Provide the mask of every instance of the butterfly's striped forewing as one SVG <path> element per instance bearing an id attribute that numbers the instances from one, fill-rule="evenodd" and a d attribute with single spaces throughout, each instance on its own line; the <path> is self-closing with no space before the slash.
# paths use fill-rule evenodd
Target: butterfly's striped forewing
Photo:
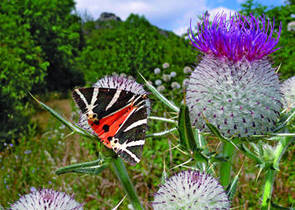
<path id="1" fill-rule="evenodd" d="M 104 145 L 111 149 L 126 161 L 133 165 L 139 162 L 142 154 L 142 151 L 145 140 L 145 134 L 147 126 L 147 118 L 146 95 L 138 95 L 131 92 L 119 89 L 100 88 L 94 87 L 92 88 L 81 88 L 73 90 L 73 97 L 76 103 L 81 110 L 82 115 L 86 115 L 86 119 L 88 119 L 88 123 L 91 128 L 98 136 Z"/>

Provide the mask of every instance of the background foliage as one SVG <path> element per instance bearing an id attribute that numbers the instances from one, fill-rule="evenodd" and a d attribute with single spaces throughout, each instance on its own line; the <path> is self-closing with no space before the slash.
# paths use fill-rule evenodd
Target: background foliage
<path id="1" fill-rule="evenodd" d="M 85 79 L 88 83 L 92 83 L 103 76 L 114 72 L 123 73 L 137 77 L 137 72 L 141 72 L 147 79 L 153 79 L 153 69 L 167 62 L 172 66 L 174 71 L 181 72 L 184 66 L 194 64 L 195 58 L 195 53 L 191 50 L 187 41 L 175 35 L 174 33 L 162 30 L 152 25 L 142 16 L 132 14 L 123 22 L 113 20 L 105 22 L 99 20 L 86 22 L 83 28 L 86 34 L 86 47 L 81 51 L 81 56 L 77 58 L 77 64 L 84 74 Z"/>
<path id="2" fill-rule="evenodd" d="M 44 80 L 48 64 L 42 57 L 42 50 L 40 46 L 34 42 L 33 38 L 29 30 L 31 25 L 23 22 L 23 17 L 19 14 L 17 14 L 17 8 L 8 1 L 5 0 L 0 2 L 0 81 L 1 85 L 0 94 L 0 104 L 1 108 L 0 117 L 1 124 L 0 129 L 0 144 L 4 143 L 4 140 L 9 141 L 14 135 L 18 131 L 24 126 L 28 119 L 28 109 L 27 111 L 28 103 L 23 99 L 27 96 L 27 91 L 31 90 L 33 86 L 41 84 Z"/>

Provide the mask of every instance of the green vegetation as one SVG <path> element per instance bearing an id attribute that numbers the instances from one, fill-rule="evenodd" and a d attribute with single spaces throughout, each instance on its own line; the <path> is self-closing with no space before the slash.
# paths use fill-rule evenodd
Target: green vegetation
<path id="1" fill-rule="evenodd" d="M 137 72 L 142 73 L 144 77 L 153 82 L 174 71 L 178 75 L 161 85 L 166 88 L 162 93 L 179 105 L 182 99 L 181 89 L 171 90 L 171 82 L 181 83 L 186 76 L 182 71 L 185 66 L 194 67 L 197 54 L 192 49 L 188 41 L 170 32 L 159 29 L 148 22 L 144 17 L 132 14 L 124 22 L 116 21 L 98 21 L 89 20 L 83 23 L 79 16 L 73 13 L 75 1 L 71 0 L 60 1 L 34 0 L 19 1 L 15 0 L 1 0 L 0 5 L 0 118 L 1 122 L 0 133 L 0 206 L 7 207 L 19 198 L 20 194 L 29 193 L 31 187 L 40 188 L 51 188 L 73 194 L 78 202 L 85 202 L 85 209 L 111 209 L 125 196 L 123 189 L 113 173 L 108 169 L 98 176 L 72 174 L 56 175 L 55 170 L 63 166 L 97 159 L 96 147 L 88 140 L 76 135 L 69 135 L 70 131 L 43 111 L 36 112 L 31 106 L 34 102 L 28 100 L 28 90 L 47 100 L 52 91 L 58 94 L 67 93 L 75 86 L 90 85 L 102 76 L 117 73 L 123 73 L 138 78 Z M 144 206 L 148 209 L 162 177 L 169 176 L 180 170 L 177 166 L 187 160 L 181 151 L 173 148 L 179 143 L 175 132 L 164 137 L 147 138 L 141 163 L 127 168 L 129 175 Z M 290 17 L 295 10 L 294 2 L 280 7 L 268 8 L 248 0 L 242 7 L 242 13 L 258 15 L 264 14 L 282 23 L 282 32 L 279 44 L 280 50 L 273 54 L 272 58 L 275 66 L 281 65 L 279 73 L 282 80 L 294 75 L 295 69 L 295 31 L 287 31 L 287 24 L 295 19 Z M 258 209 L 263 182 L 260 178 L 266 175 L 262 171 L 256 182 L 257 168 L 253 162 L 239 152 L 233 161 L 235 172 L 242 170 L 237 191 L 233 200 L 233 207 L 244 209 Z M 275 181 L 273 200 L 283 206 L 295 206 L 295 196 L 293 188 L 295 185 L 294 148 L 292 144 L 282 159 L 279 175 Z M 70 97 L 60 100 L 53 97 L 46 103 L 73 122 L 77 122 L 77 112 Z M 172 116 L 171 112 L 152 96 L 153 116 Z M 162 131 L 171 128 L 170 124 L 151 120 L 149 124 L 149 134 Z M 165 69 L 161 68 L 161 74 L 154 74 L 154 69 L 167 62 L 171 65 Z M 214 139 L 210 139 L 210 148 L 218 148 L 218 142 Z M 122 209 L 126 209 L 129 203 L 126 198 L 122 204 Z"/>
<path id="2" fill-rule="evenodd" d="M 29 30 L 30 26 L 28 23 L 24 23 L 21 15 L 17 14 L 17 9 L 7 1 L 2 1 L 0 4 L 0 82 L 1 83 L 0 96 L 1 111 L 0 116 L 1 125 L 0 132 L 0 149 L 3 147 L 2 144 L 14 137 L 16 133 L 22 130 L 28 120 L 27 118 L 29 113 L 27 100 L 25 100 L 28 91 L 30 91 L 34 85 L 39 85 L 43 82 L 47 67 L 49 63 L 44 60 L 42 56 L 42 49 L 35 43 Z"/>
<path id="3" fill-rule="evenodd" d="M 86 47 L 82 50 L 81 55 L 76 61 L 77 64 L 82 71 L 85 77 L 85 81 L 90 84 L 96 81 L 103 76 L 114 73 L 125 73 L 137 77 L 139 72 L 143 74 L 147 79 L 154 79 L 152 72 L 154 68 L 159 67 L 162 63 L 167 62 L 171 64 L 175 72 L 182 72 L 183 66 L 194 64 L 196 55 L 189 46 L 188 42 L 180 38 L 171 32 L 163 31 L 152 25 L 143 17 L 137 15 L 131 14 L 125 22 L 111 21 L 104 22 L 100 21 L 90 21 L 86 23 L 83 28 L 86 33 Z"/>

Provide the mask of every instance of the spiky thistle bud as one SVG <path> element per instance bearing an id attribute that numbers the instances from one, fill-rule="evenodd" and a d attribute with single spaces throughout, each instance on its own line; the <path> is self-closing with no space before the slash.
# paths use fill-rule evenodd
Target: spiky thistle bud
<path id="1" fill-rule="evenodd" d="M 264 134 L 274 129 L 282 104 L 282 97 L 278 77 L 267 58 L 267 55 L 277 50 L 275 47 L 279 40 L 281 27 L 277 33 L 277 38 L 271 38 L 275 31 L 274 26 L 270 21 L 266 21 L 264 17 L 256 18 L 252 16 L 248 17 L 238 14 L 231 16 L 226 21 L 226 15 L 222 14 L 218 14 L 214 19 L 212 23 L 209 22 L 209 17 L 205 15 L 202 23 L 198 25 L 198 32 L 196 36 L 190 30 L 190 38 L 192 45 L 202 52 L 204 55 L 202 60 L 191 75 L 187 90 L 186 99 L 191 115 L 192 124 L 202 131 L 208 131 L 205 122 L 207 120 L 212 124 L 217 127 L 224 136 L 229 137 L 233 136 L 244 137 L 257 134 Z"/>
<path id="2" fill-rule="evenodd" d="M 79 203 L 74 200 L 73 196 L 70 196 L 63 192 L 53 191 L 55 190 L 49 189 L 43 189 L 41 190 L 37 190 L 23 196 L 15 203 L 9 208 L 12 210 L 23 210 L 27 209 L 34 210 L 63 210 L 67 209 L 76 210 L 81 210 L 83 209 L 83 205 Z"/>
<path id="3" fill-rule="evenodd" d="M 217 180 L 210 175 L 204 172 L 188 170 L 189 171 L 183 171 L 175 175 L 170 178 L 160 187 L 158 191 L 154 196 L 154 202 L 152 203 L 154 210 L 162 210 L 167 209 L 171 210 L 186 209 L 223 209 L 225 210 L 230 208 L 230 203 L 228 198 L 222 186 L 218 182 Z"/>
<path id="4" fill-rule="evenodd" d="M 289 110 L 295 107 L 295 76 L 293 76 L 282 83 L 281 89 L 284 96 L 284 108 L 288 109 Z"/>

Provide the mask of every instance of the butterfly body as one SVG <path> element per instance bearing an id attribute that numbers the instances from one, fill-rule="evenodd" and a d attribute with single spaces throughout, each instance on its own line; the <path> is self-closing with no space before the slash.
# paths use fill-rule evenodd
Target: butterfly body
<path id="1" fill-rule="evenodd" d="M 90 129 L 95 132 L 103 144 L 110 149 L 111 149 L 122 158 L 131 164 L 135 164 L 139 162 L 141 157 L 143 147 L 145 140 L 145 133 L 147 125 L 147 109 L 145 101 L 146 99 L 146 95 L 135 94 L 129 91 L 111 88 L 102 88 L 95 87 L 91 88 L 81 88 L 73 90 L 73 97 L 76 103 L 81 110 L 83 115 L 85 115 Z"/>

